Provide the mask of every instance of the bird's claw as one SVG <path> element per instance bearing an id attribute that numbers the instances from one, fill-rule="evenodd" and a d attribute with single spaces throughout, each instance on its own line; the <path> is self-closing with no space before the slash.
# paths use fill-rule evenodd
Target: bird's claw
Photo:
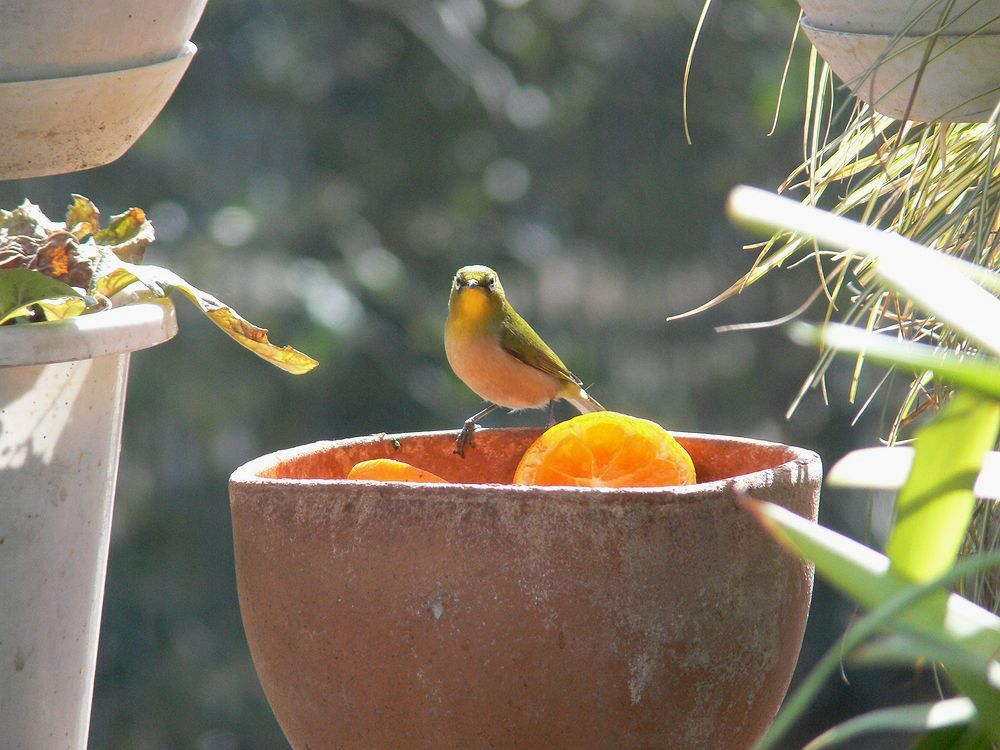
<path id="1" fill-rule="evenodd" d="M 460 457 L 464 458 L 466 447 L 474 444 L 474 432 L 477 427 L 476 423 L 468 419 L 465 423 L 456 440 L 456 446 L 455 451 Z"/>

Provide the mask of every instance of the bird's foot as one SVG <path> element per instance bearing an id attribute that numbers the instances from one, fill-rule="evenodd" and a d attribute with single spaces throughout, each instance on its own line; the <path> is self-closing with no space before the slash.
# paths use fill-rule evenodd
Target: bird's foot
<path id="1" fill-rule="evenodd" d="M 456 440 L 456 446 L 455 451 L 460 457 L 464 458 L 466 447 L 474 444 L 474 433 L 477 425 L 473 419 L 466 421 Z"/>

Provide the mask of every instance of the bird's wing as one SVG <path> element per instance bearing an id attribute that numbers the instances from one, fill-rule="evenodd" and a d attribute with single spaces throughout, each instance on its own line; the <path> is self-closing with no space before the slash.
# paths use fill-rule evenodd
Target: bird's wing
<path id="1" fill-rule="evenodd" d="M 581 385 L 581 381 L 572 374 L 556 354 L 518 314 L 508 303 L 501 326 L 500 341 L 502 349 L 520 361 L 534 368 L 559 379 Z"/>

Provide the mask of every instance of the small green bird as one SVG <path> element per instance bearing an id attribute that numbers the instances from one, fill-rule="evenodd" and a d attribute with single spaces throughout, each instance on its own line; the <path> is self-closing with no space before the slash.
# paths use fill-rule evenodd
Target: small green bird
<path id="1" fill-rule="evenodd" d="M 454 278 L 449 300 L 449 312 L 445 328 L 445 345 L 448 361 L 459 378 L 478 395 L 489 402 L 488 406 L 468 419 L 457 439 L 457 452 L 463 456 L 466 445 L 471 444 L 477 421 L 499 407 L 512 409 L 541 408 L 561 398 L 573 404 L 581 413 L 603 411 L 603 407 L 584 390 L 582 383 L 509 303 L 495 271 L 485 266 L 471 265 L 459 269 Z"/>

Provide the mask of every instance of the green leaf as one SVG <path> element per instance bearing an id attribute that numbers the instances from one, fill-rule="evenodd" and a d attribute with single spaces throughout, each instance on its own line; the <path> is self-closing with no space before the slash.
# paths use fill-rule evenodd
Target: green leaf
<path id="1" fill-rule="evenodd" d="M 797 555 L 814 562 L 818 571 L 844 592 L 872 610 L 846 631 L 840 643 L 831 648 L 788 698 L 774 722 L 758 745 L 757 750 L 768 750 L 805 712 L 829 678 L 840 666 L 844 657 L 877 632 L 891 626 L 910 634 L 967 651 L 975 658 L 990 660 L 1000 647 L 1000 618 L 955 594 L 947 594 L 943 587 L 958 579 L 1000 564 L 1000 552 L 963 559 L 945 575 L 929 583 L 913 584 L 890 571 L 888 558 L 846 537 L 812 523 L 776 505 L 746 499 L 742 504 L 777 541 Z M 977 680 L 966 680 L 962 671 L 953 676 L 960 688 L 968 687 L 978 694 Z"/>
<path id="2" fill-rule="evenodd" d="M 923 736 L 910 750 L 990 750 L 996 746 L 987 734 L 972 727 L 951 727 L 932 731 Z"/>
<path id="3" fill-rule="evenodd" d="M 949 569 L 956 559 L 975 507 L 975 496 L 972 489 L 981 468 L 985 454 L 995 445 L 1000 427 L 1000 403 L 963 390 L 956 394 L 934 419 L 918 432 L 915 443 L 915 457 L 911 473 L 896 502 L 897 517 L 886 546 L 893 572 L 916 581 L 926 581 L 937 577 Z"/>
<path id="4" fill-rule="evenodd" d="M 891 569 L 889 558 L 845 536 L 811 522 L 777 505 L 747 499 L 743 505 L 778 542 L 797 555 L 813 562 L 818 572 L 837 588 L 867 608 L 876 609 L 894 597 L 906 595 L 916 597 L 919 602 L 894 616 L 894 624 L 908 631 L 922 633 L 930 637 L 955 640 L 983 657 L 992 658 L 1000 648 L 1000 618 L 957 594 L 950 594 L 929 584 L 917 586 Z M 1000 552 L 961 562 L 947 573 L 947 577 L 960 577 L 958 573 L 973 565 L 983 566 L 1000 564 Z"/>
<path id="5" fill-rule="evenodd" d="M 990 397 L 1000 400 L 1000 359 L 963 355 L 941 350 L 934 346 L 902 340 L 870 332 L 854 326 L 832 323 L 820 328 L 800 323 L 792 326 L 789 330 L 790 337 L 798 343 L 807 344 L 819 343 L 842 352 L 864 354 L 865 359 L 888 365 L 912 367 L 916 370 L 930 370 L 942 381 L 976 391 Z"/>
<path id="6" fill-rule="evenodd" d="M 39 306 L 48 320 L 72 317 L 83 312 L 87 305 L 86 298 L 71 286 L 55 280 L 39 272 L 25 269 L 0 270 L 0 325 L 16 318 L 30 315 L 34 306 Z"/>
<path id="7" fill-rule="evenodd" d="M 728 213 L 736 221 L 750 225 L 795 232 L 851 254 L 877 260 L 873 270 L 888 285 L 994 354 L 1000 357 L 1000 326 L 995 325 L 1000 316 L 1000 301 L 979 284 L 1000 292 L 1000 275 L 967 262 L 924 247 L 901 236 L 889 233 L 759 189 L 739 186 L 729 194 Z"/>
<path id="8" fill-rule="evenodd" d="M 952 641 L 929 637 L 920 633 L 894 634 L 866 644 L 851 653 L 850 662 L 869 665 L 911 666 L 920 662 L 936 662 L 943 665 L 945 673 L 976 706 L 980 716 L 986 719 L 984 730 L 1000 742 L 1000 664 L 995 660 L 973 652 Z"/>
<path id="9" fill-rule="evenodd" d="M 848 720 L 828 730 L 808 743 L 802 750 L 821 750 L 854 740 L 875 732 L 899 732 L 922 733 L 931 731 L 965 729 L 977 719 L 976 707 L 968 698 L 960 697 L 932 703 L 917 704 L 876 710 Z"/>
<path id="10" fill-rule="evenodd" d="M 861 488 L 881 490 L 899 490 L 904 485 L 913 465 L 914 451 L 912 447 L 895 446 L 859 449 L 846 454 L 830 470 L 827 476 L 827 482 L 830 486 L 846 488 Z M 984 456 L 983 464 L 973 488 L 974 496 L 983 499 L 1000 499 L 1000 452 L 992 451 Z"/>
<path id="11" fill-rule="evenodd" d="M 136 281 L 140 282 L 160 297 L 175 289 L 196 304 L 208 318 L 238 343 L 277 367 L 293 374 L 302 374 L 311 370 L 318 364 L 316 360 L 290 346 L 278 347 L 269 341 L 267 329 L 260 328 L 245 320 L 233 309 L 212 296 L 198 289 L 167 269 L 149 265 L 138 265 L 122 262 L 115 271 L 106 276 L 97 289 L 100 293 L 109 295 Z"/>

